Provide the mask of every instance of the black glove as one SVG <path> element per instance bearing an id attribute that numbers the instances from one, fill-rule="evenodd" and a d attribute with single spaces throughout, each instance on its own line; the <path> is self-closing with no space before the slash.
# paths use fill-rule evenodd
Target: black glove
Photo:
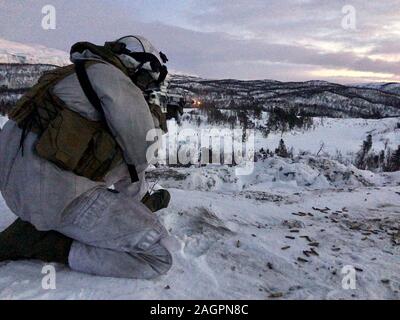
<path id="1" fill-rule="evenodd" d="M 171 198 L 170 194 L 167 190 L 161 189 L 160 189 L 151 194 L 151 195 L 147 192 L 141 201 L 141 202 L 149 208 L 152 212 L 156 212 L 160 210 L 168 207 Z"/>

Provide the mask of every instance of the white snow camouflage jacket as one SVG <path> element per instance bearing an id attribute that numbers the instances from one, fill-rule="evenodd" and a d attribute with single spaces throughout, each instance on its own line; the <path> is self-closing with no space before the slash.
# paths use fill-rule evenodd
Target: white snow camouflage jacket
<path id="1" fill-rule="evenodd" d="M 89 78 L 94 89 L 101 100 L 108 124 L 114 136 L 123 150 L 125 160 L 131 164 L 135 164 L 140 181 L 134 184 L 130 183 L 129 175 L 126 164 L 119 166 L 107 175 L 104 183 L 92 181 L 61 169 L 55 165 L 37 156 L 34 147 L 37 137 L 35 133 L 29 133 L 24 145 L 24 155 L 21 154 L 20 143 L 21 131 L 13 121 L 8 121 L 0 132 L 0 189 L 8 205 L 13 212 L 24 220 L 30 221 L 40 230 L 50 230 L 57 224 L 64 209 L 75 199 L 84 193 L 98 186 L 110 186 L 114 184 L 118 191 L 129 194 L 139 200 L 147 190 L 147 186 L 144 180 L 144 171 L 147 167 L 146 151 L 151 142 L 146 142 L 146 135 L 148 131 L 155 128 L 157 122 L 152 115 L 141 91 L 125 74 L 115 67 L 107 63 L 99 63 L 90 66 L 87 70 Z M 87 99 L 75 74 L 74 74 L 57 83 L 53 92 L 73 110 L 90 120 L 100 120 L 100 115 Z M 83 59 L 99 60 L 99 58 L 87 50 L 81 54 L 76 53 L 71 57 L 72 61 Z"/>

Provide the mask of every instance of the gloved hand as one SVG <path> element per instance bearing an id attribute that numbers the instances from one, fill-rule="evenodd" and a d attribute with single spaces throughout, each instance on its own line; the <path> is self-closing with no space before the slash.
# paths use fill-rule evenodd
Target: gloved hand
<path id="1" fill-rule="evenodd" d="M 164 189 L 160 189 L 151 194 L 151 195 L 147 192 L 141 201 L 145 205 L 153 212 L 156 212 L 160 210 L 168 207 L 170 200 L 171 197 L 169 192 L 168 191 Z"/>

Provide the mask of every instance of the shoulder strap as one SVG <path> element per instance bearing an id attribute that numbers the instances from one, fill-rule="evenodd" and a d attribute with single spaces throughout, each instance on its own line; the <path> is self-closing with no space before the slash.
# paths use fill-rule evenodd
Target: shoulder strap
<path id="1" fill-rule="evenodd" d="M 101 101 L 90 82 L 86 69 L 84 60 L 79 60 L 74 63 L 75 65 L 75 69 L 77 77 L 86 97 L 96 110 L 100 113 L 103 118 L 105 117 L 103 108 L 102 107 Z"/>
<path id="2" fill-rule="evenodd" d="M 78 80 L 86 96 L 89 101 L 93 106 L 101 115 L 106 125 L 107 123 L 105 118 L 105 114 L 102 106 L 101 101 L 94 89 L 89 79 L 85 65 L 85 60 L 79 60 L 75 62 L 75 68 Z M 135 166 L 131 164 L 128 164 L 128 168 L 130 176 L 132 183 L 139 181 L 137 171 Z"/>

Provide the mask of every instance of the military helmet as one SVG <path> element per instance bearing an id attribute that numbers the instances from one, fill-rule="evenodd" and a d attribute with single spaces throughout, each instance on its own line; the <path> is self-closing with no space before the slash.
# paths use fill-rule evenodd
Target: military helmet
<path id="1" fill-rule="evenodd" d="M 111 49 L 117 55 L 127 68 L 132 70 L 131 75 L 133 79 L 145 88 L 148 88 L 149 83 L 159 84 L 163 82 L 168 74 L 168 70 L 165 64 L 168 60 L 165 54 L 155 48 L 149 40 L 141 36 L 133 35 L 125 36 L 113 42 L 106 42 L 105 46 Z"/>

